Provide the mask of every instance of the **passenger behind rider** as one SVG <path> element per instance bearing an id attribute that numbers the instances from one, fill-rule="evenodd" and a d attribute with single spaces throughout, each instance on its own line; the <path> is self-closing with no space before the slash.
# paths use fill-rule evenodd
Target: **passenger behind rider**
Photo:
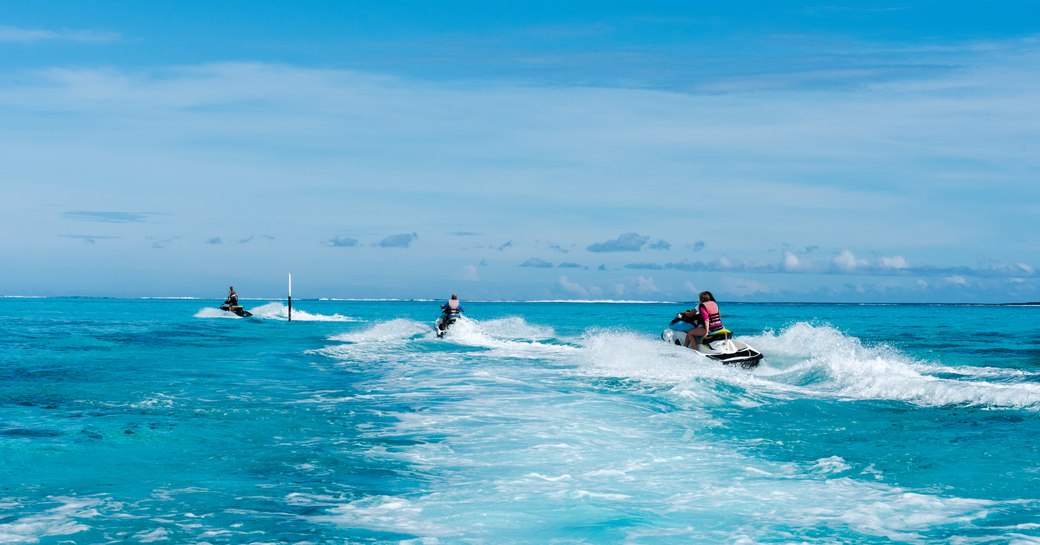
<path id="1" fill-rule="evenodd" d="M 452 294 L 450 299 L 445 304 L 441 305 L 442 315 L 441 329 L 446 329 L 448 322 L 451 318 L 457 318 L 465 310 L 460 306 L 457 294 Z"/>
<path id="2" fill-rule="evenodd" d="M 697 349 L 705 336 L 725 328 L 721 321 L 721 314 L 714 297 L 710 291 L 704 291 L 699 294 L 699 304 L 695 312 L 691 309 L 680 314 L 682 320 L 693 323 L 690 318 L 697 319 L 697 325 L 689 330 L 686 335 L 684 346 Z"/>

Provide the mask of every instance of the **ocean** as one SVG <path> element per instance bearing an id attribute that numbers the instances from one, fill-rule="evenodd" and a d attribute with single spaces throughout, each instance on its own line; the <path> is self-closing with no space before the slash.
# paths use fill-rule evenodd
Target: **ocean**
<path id="1" fill-rule="evenodd" d="M 242 301 L 254 318 L 231 317 L 206 300 L 52 298 L 0 300 L 0 543 L 471 544 L 659 544 L 1040 543 L 1040 306 L 720 304 L 726 326 L 766 355 L 757 369 L 722 366 L 658 339 L 673 314 L 694 305 L 677 303 L 463 302 L 466 317 L 439 340 L 431 329 L 441 301 L 295 301 L 291 323 L 281 301 Z"/>

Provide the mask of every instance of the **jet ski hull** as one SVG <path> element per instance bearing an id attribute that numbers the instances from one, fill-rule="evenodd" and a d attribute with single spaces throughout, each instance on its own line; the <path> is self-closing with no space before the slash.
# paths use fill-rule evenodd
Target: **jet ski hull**
<path id="1" fill-rule="evenodd" d="M 763 358 L 762 353 L 742 341 L 735 340 L 727 336 L 702 345 L 695 351 L 701 355 L 712 360 L 731 365 L 739 365 L 744 368 L 755 368 Z M 661 335 L 662 340 L 674 345 L 683 346 L 689 327 L 682 328 L 687 325 L 680 322 L 664 330 Z"/>
<path id="2" fill-rule="evenodd" d="M 442 316 L 435 321 L 435 327 L 437 334 L 437 338 L 442 338 L 447 331 L 447 329 L 457 321 L 458 317 L 450 317 L 446 318 Z"/>
<path id="3" fill-rule="evenodd" d="M 220 309 L 224 311 L 231 312 L 241 317 L 249 317 L 253 315 L 244 309 L 241 305 L 237 305 L 233 306 L 226 304 L 221 304 Z"/>

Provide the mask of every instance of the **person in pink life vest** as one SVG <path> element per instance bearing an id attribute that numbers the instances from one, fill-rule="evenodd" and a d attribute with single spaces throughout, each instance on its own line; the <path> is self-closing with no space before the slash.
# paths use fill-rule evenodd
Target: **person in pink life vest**
<path id="1" fill-rule="evenodd" d="M 726 328 L 721 321 L 721 315 L 716 301 L 713 295 L 710 291 L 704 291 L 699 294 L 699 299 L 700 303 L 696 311 L 699 316 L 699 325 L 689 330 L 686 335 L 684 346 L 697 349 L 703 337 Z M 680 314 L 692 313 L 692 310 Z"/>
<path id="2" fill-rule="evenodd" d="M 441 326 L 442 331 L 446 329 L 449 322 L 452 318 L 458 318 L 462 312 L 464 312 L 463 308 L 460 306 L 457 294 L 452 294 L 448 302 L 441 306 L 442 314 Z"/>

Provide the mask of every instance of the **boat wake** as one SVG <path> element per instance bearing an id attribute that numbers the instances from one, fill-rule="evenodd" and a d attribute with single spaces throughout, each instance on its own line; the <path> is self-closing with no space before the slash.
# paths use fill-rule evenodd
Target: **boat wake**
<path id="1" fill-rule="evenodd" d="M 287 321 L 289 317 L 287 305 L 277 302 L 271 302 L 247 310 L 252 313 L 253 318 L 269 320 L 280 320 Z M 358 322 L 363 320 L 339 314 L 327 315 L 309 313 L 295 307 L 292 312 L 292 321 L 323 322 Z M 197 318 L 240 318 L 232 313 L 216 308 L 203 308 L 193 316 Z"/>
<path id="2" fill-rule="evenodd" d="M 588 355 L 581 367 L 588 372 L 669 384 L 681 390 L 691 388 L 687 395 L 712 395 L 696 382 L 702 379 L 715 379 L 745 390 L 749 400 L 761 395 L 789 398 L 816 398 L 899 401 L 921 406 L 944 406 L 951 405 L 1040 410 L 1040 374 L 996 367 L 954 366 L 917 360 L 888 345 L 866 346 L 858 338 L 844 334 L 833 327 L 798 323 L 778 333 L 770 332 L 743 338 L 766 354 L 762 364 L 753 372 L 738 372 L 698 361 L 679 347 L 664 346 L 629 332 L 591 332 L 581 343 Z"/>
<path id="3" fill-rule="evenodd" d="M 766 359 L 753 371 L 710 361 L 684 348 L 663 343 L 651 336 L 622 329 L 590 329 L 577 338 L 560 338 L 551 327 L 528 323 L 518 316 L 482 321 L 464 317 L 452 326 L 442 340 L 437 338 L 433 325 L 403 318 L 372 324 L 359 330 L 334 336 L 328 340 L 340 343 L 316 351 L 337 359 L 390 357 L 393 353 L 410 353 L 414 359 L 421 353 L 462 351 L 471 357 L 542 360 L 589 375 L 639 381 L 657 387 L 665 387 L 684 398 L 701 399 L 708 403 L 719 402 L 721 396 L 738 405 L 756 405 L 768 397 L 787 399 L 804 398 L 899 401 L 920 406 L 964 406 L 1040 410 L 1040 373 L 986 366 L 954 366 L 919 360 L 885 344 L 870 346 L 830 326 L 798 323 L 784 330 L 739 338 L 761 349 Z"/>

